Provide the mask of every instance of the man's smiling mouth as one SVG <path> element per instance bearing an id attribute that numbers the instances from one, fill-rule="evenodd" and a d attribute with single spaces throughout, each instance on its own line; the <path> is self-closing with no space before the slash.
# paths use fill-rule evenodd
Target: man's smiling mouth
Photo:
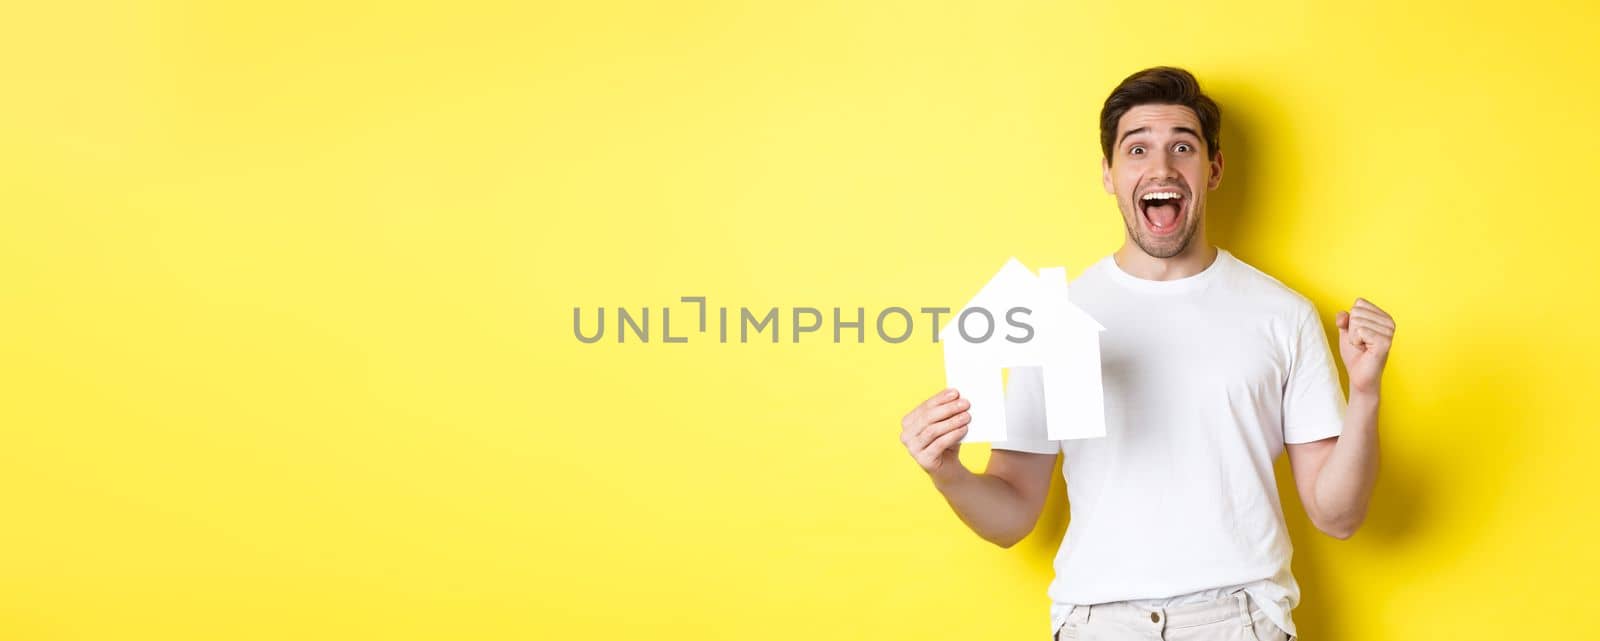
<path id="1" fill-rule="evenodd" d="M 1141 195 L 1136 202 L 1148 228 L 1157 235 L 1166 235 L 1174 232 L 1180 227 L 1181 217 L 1186 199 L 1181 191 L 1173 188 L 1154 188 Z"/>

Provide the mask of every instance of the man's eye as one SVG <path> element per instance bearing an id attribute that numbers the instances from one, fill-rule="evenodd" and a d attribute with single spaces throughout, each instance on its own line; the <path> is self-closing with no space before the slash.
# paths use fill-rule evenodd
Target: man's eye
<path id="1" fill-rule="evenodd" d="M 1141 155 L 1145 151 L 1144 147 L 1140 146 L 1134 146 L 1129 149 L 1129 155 Z"/>
<path id="2" fill-rule="evenodd" d="M 1187 152 L 1191 150 L 1191 146 L 1186 143 L 1180 143 L 1175 146 L 1175 150 L 1179 152 Z"/>

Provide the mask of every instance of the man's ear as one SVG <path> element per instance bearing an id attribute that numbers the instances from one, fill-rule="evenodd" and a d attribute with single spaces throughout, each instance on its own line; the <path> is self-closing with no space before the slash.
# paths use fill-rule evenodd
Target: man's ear
<path id="1" fill-rule="evenodd" d="M 1210 162 L 1211 175 L 1208 182 L 1208 190 L 1214 190 L 1219 186 L 1223 173 L 1223 157 L 1222 153 L 1219 149 Z"/>
<path id="2" fill-rule="evenodd" d="M 1102 181 L 1105 192 L 1109 194 L 1114 194 L 1114 188 L 1110 172 L 1110 164 L 1108 160 L 1102 157 Z"/>

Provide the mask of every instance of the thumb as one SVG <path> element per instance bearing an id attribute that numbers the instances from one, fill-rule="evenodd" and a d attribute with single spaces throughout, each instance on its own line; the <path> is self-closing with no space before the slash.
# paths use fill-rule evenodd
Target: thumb
<path id="1" fill-rule="evenodd" d="M 1345 333 L 1348 329 L 1349 319 L 1350 317 L 1348 313 L 1344 311 L 1339 311 L 1336 315 L 1336 325 L 1340 331 L 1341 335 Z"/>

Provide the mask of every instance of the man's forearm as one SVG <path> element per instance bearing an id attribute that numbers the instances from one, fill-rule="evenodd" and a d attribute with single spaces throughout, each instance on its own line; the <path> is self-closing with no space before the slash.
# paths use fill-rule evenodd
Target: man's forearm
<path id="1" fill-rule="evenodd" d="M 1317 477 L 1315 489 L 1316 513 L 1320 515 L 1319 528 L 1339 538 L 1348 538 L 1364 520 L 1379 470 L 1378 393 L 1351 391 L 1343 430 Z"/>
<path id="2" fill-rule="evenodd" d="M 933 482 L 962 521 L 982 538 L 1003 547 L 1009 547 L 1027 536 L 1033 525 L 1026 520 L 1027 507 L 1021 493 L 1007 481 L 993 475 L 974 473 L 960 465 L 948 465 L 948 469 L 932 475 Z"/>

